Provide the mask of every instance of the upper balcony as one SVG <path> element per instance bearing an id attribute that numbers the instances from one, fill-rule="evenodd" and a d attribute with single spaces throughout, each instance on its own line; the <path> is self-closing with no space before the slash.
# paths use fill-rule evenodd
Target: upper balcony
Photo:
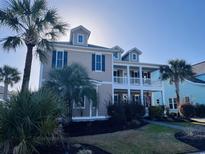
<path id="1" fill-rule="evenodd" d="M 132 87 L 136 86 L 153 87 L 162 87 L 162 82 L 160 79 L 159 66 L 158 68 L 154 67 L 153 68 L 151 67 L 134 66 L 119 66 L 115 65 L 114 68 L 113 75 L 113 79 L 114 85 L 123 86 L 128 86 Z"/>

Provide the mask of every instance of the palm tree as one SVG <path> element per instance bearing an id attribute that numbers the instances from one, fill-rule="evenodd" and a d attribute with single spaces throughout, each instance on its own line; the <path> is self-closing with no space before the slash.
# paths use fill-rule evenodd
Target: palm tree
<path id="1" fill-rule="evenodd" d="M 4 100 L 7 100 L 8 96 L 7 97 L 8 93 L 8 87 L 9 85 L 12 86 L 20 80 L 20 74 L 16 68 L 13 68 L 9 66 L 5 65 L 4 64 L 3 68 L 0 68 L 0 82 L 3 82 L 4 84 L 4 97 L 3 95 Z"/>
<path id="2" fill-rule="evenodd" d="M 81 65 L 77 64 L 72 64 L 69 66 L 65 67 L 62 69 L 57 69 L 50 72 L 49 79 L 45 84 L 45 86 L 50 88 L 59 94 L 63 99 L 66 105 L 66 112 L 67 122 L 70 122 L 72 119 L 72 111 L 74 101 L 79 103 L 76 105 L 81 105 L 82 101 L 85 97 L 93 102 L 95 106 L 97 97 L 96 95 L 96 91 L 95 87 L 93 83 L 88 76 L 87 72 L 86 71 Z"/>
<path id="3" fill-rule="evenodd" d="M 184 81 L 186 79 L 193 77 L 194 74 L 192 70 L 192 66 L 189 64 L 187 64 L 185 60 L 181 60 L 178 59 L 174 60 L 170 60 L 166 66 L 161 66 L 160 70 L 161 74 L 162 80 L 169 80 L 170 84 L 174 84 L 175 86 L 177 107 L 178 106 L 180 105 L 180 97 L 179 92 L 180 94 L 180 89 L 179 87 L 180 83 Z"/>
<path id="4" fill-rule="evenodd" d="M 14 154 L 26 154 L 41 153 L 38 148 L 39 145 L 44 145 L 47 143 L 51 144 L 55 144 L 54 141 L 60 140 L 60 135 L 57 129 L 58 128 L 58 124 L 56 120 L 61 114 L 62 109 L 58 102 L 58 98 L 55 94 L 50 91 L 46 89 L 41 89 L 35 92 L 25 91 L 12 96 L 10 100 L 6 100 L 6 104 L 0 104 L 0 153 L 9 154 L 13 153 Z"/>
<path id="5" fill-rule="evenodd" d="M 57 9 L 51 9 L 47 7 L 46 0 L 8 0 L 8 6 L 5 6 L 5 8 L 0 9 L 0 25 L 6 26 L 10 28 L 10 29 L 17 34 L 13 36 L 9 36 L 1 40 L 3 43 L 3 48 L 7 50 L 14 49 L 22 45 L 26 45 L 27 49 L 25 64 L 23 78 L 22 87 L 22 91 L 28 90 L 29 85 L 31 68 L 34 51 L 36 55 L 38 55 L 41 62 L 45 62 L 47 56 L 47 51 L 53 50 L 50 41 L 56 39 L 60 34 L 64 34 L 66 30 L 67 25 L 65 23 L 61 22 L 56 10 Z"/>

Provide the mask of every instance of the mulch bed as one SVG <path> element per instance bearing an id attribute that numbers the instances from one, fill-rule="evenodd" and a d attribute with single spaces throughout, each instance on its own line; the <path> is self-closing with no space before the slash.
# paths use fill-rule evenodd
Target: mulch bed
<path id="1" fill-rule="evenodd" d="M 80 151 L 78 150 L 91 150 L 92 152 L 92 154 L 110 154 L 110 153 L 103 150 L 97 147 L 91 145 L 83 144 L 72 144 L 69 148 L 69 149 L 68 151 L 66 146 L 59 143 L 56 143 L 58 144 L 47 146 L 42 146 L 42 145 L 38 147 L 37 148 L 40 153 L 41 154 L 65 154 L 67 153 L 72 154 L 76 154 Z"/>
<path id="2" fill-rule="evenodd" d="M 66 134 L 71 137 L 83 136 L 88 135 L 93 135 L 107 133 L 112 133 L 118 131 L 131 129 L 135 129 L 143 126 L 147 124 L 147 123 L 142 120 L 136 122 L 124 124 L 118 124 L 114 123 L 110 120 L 102 120 L 104 121 L 99 121 L 81 122 L 73 122 L 67 126 L 64 126 L 64 130 L 65 134 Z"/>
<path id="3" fill-rule="evenodd" d="M 193 132 L 193 134 L 191 135 L 186 134 L 188 133 L 183 132 L 179 132 L 175 134 L 175 138 L 181 141 L 182 142 L 183 142 L 192 146 L 200 150 L 205 150 L 205 132 Z"/>

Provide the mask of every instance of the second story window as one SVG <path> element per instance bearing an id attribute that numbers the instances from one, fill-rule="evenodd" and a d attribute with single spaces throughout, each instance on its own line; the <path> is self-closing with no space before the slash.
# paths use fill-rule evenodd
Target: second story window
<path id="1" fill-rule="evenodd" d="M 97 72 L 98 71 L 102 71 L 102 55 L 96 55 L 96 65 L 95 63 L 96 67 Z"/>
<path id="2" fill-rule="evenodd" d="M 77 41 L 77 42 L 82 44 L 84 41 L 84 36 L 82 34 L 78 34 Z"/>
<path id="3" fill-rule="evenodd" d="M 65 51 L 53 51 L 52 60 L 52 68 L 62 68 L 67 65 L 67 52 Z"/>
<path id="4" fill-rule="evenodd" d="M 105 55 L 99 54 L 92 54 L 92 71 L 105 71 Z"/>

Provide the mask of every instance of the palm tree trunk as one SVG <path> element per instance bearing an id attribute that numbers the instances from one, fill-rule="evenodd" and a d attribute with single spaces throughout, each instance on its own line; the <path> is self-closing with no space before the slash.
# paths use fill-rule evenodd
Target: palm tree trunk
<path id="1" fill-rule="evenodd" d="M 33 56 L 33 52 L 32 51 L 34 46 L 30 45 L 27 45 L 27 51 L 25 64 L 24 71 L 22 86 L 21 91 L 23 91 L 28 90 L 29 86 L 30 76 L 31 72 L 31 68 Z"/>
<path id="2" fill-rule="evenodd" d="M 179 89 L 179 81 L 177 81 L 175 82 L 176 94 L 176 101 L 178 108 L 180 104 L 180 100 Z"/>
<path id="3" fill-rule="evenodd" d="M 6 100 L 8 99 L 8 84 L 6 83 L 4 83 L 4 92 L 3 99 Z"/>

